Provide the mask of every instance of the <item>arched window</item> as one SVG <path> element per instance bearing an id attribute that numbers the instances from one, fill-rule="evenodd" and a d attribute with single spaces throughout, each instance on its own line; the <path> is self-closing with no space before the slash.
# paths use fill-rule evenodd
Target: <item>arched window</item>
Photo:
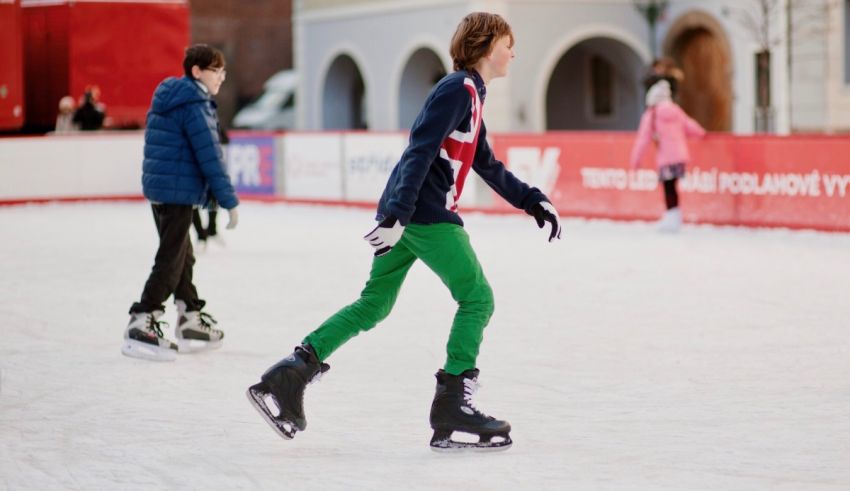
<path id="1" fill-rule="evenodd" d="M 447 73 L 438 55 L 428 48 L 422 48 L 415 51 L 408 60 L 403 70 L 399 88 L 398 115 L 398 129 L 410 129 L 432 87 Z"/>
<path id="2" fill-rule="evenodd" d="M 645 63 L 634 50 L 622 42 L 612 38 L 600 36 L 585 39 L 569 47 L 552 69 L 545 96 L 546 130 L 585 130 L 612 131 L 633 130 L 637 125 L 643 111 L 643 95 L 639 80 L 645 72 Z"/>
<path id="3" fill-rule="evenodd" d="M 598 55 L 593 55 L 590 59 L 590 66 L 592 101 L 592 113 L 594 117 L 609 117 L 613 115 L 614 109 L 614 77 L 613 73 L 614 69 L 611 63 L 606 59 Z"/>
<path id="4" fill-rule="evenodd" d="M 359 130 L 368 129 L 369 125 L 368 118 L 367 93 L 359 67 L 349 55 L 339 55 L 331 65 L 326 76 L 322 96 L 322 123 L 323 129 L 333 130 L 344 129 L 354 129 Z"/>

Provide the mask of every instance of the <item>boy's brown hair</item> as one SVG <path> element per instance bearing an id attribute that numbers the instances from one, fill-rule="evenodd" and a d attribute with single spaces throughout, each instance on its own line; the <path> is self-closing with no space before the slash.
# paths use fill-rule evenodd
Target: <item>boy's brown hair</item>
<path id="1" fill-rule="evenodd" d="M 202 70 L 211 68 L 214 69 L 222 68 L 226 65 L 223 53 L 219 50 L 206 44 L 197 44 L 186 48 L 183 63 L 184 72 L 187 77 L 193 78 L 192 71 L 192 67 L 196 65 Z"/>
<path id="2" fill-rule="evenodd" d="M 486 12 L 475 12 L 467 15 L 459 24 L 451 42 L 450 51 L 455 71 L 472 68 L 482 58 L 490 53 L 494 42 L 504 36 L 510 36 L 511 45 L 514 41 L 513 34 L 510 26 L 500 15 Z"/>

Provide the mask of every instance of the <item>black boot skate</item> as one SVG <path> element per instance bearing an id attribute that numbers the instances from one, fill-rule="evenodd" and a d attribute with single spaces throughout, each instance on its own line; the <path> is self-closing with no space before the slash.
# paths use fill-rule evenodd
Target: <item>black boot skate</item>
<path id="1" fill-rule="evenodd" d="M 296 347 L 293 353 L 268 369 L 261 378 L 260 382 L 248 388 L 247 395 L 251 403 L 271 427 L 285 439 L 292 439 L 297 431 L 304 431 L 307 424 L 303 408 L 303 398 L 306 385 L 320 378 L 323 373 L 329 370 L 329 365 L 319 361 L 312 347 L 305 345 Z M 275 406 L 277 415 L 270 407 Z"/>
<path id="2" fill-rule="evenodd" d="M 434 451 L 446 451 L 470 449 L 475 450 L 504 450 L 513 445 L 509 435 L 511 428 L 509 423 L 486 415 L 479 411 L 472 402 L 472 396 L 479 386 L 477 380 L 479 370 L 470 369 L 457 376 L 448 374 L 442 369 L 436 373 L 437 383 L 436 392 L 432 405 L 430 416 L 430 424 L 434 432 L 430 445 Z M 467 442 L 451 440 L 451 435 L 456 431 L 479 436 L 479 442 Z"/>

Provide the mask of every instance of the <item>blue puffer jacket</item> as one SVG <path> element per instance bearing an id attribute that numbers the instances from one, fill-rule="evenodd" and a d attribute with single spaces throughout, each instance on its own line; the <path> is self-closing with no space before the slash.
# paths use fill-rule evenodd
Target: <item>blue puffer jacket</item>
<path id="1" fill-rule="evenodd" d="M 155 90 L 146 123 L 142 182 L 144 195 L 150 201 L 156 203 L 194 205 L 207 205 L 211 194 L 224 209 L 235 208 L 239 202 L 225 168 L 219 136 L 219 129 L 215 103 L 210 98 L 192 78 L 167 78 Z"/>

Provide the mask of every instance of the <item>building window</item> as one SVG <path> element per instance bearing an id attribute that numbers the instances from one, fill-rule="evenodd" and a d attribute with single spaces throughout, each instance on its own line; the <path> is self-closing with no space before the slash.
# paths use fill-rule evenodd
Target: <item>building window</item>
<path id="1" fill-rule="evenodd" d="M 609 117 L 613 115 L 614 101 L 614 84 L 613 67 L 609 61 L 602 57 L 596 55 L 591 57 L 590 62 L 591 84 L 593 111 L 594 117 Z"/>

